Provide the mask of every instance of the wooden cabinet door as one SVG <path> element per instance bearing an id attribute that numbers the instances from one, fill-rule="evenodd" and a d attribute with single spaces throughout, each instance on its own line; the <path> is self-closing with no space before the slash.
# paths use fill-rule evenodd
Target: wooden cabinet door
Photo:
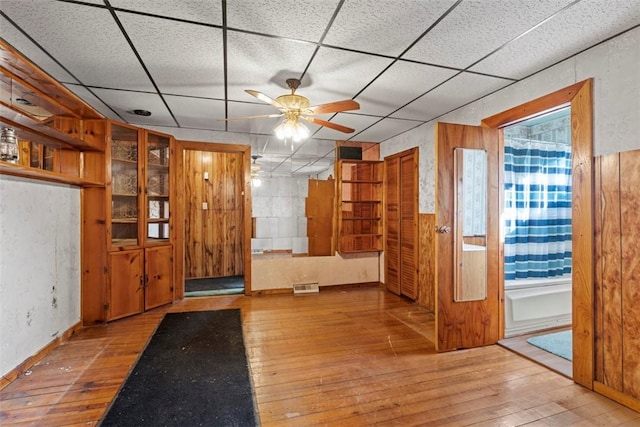
<path id="1" fill-rule="evenodd" d="M 108 253 L 108 284 L 109 302 L 107 312 L 107 320 L 114 320 L 123 317 L 141 313 L 144 308 L 144 280 L 143 273 L 144 269 L 143 256 L 143 251 L 140 249 L 134 250 Z"/>
<path id="2" fill-rule="evenodd" d="M 173 274 L 173 258 L 171 246 L 161 246 L 159 247 L 147 248 L 145 251 L 145 277 L 146 281 L 145 292 L 145 310 L 173 302 L 174 297 Z"/>
<path id="3" fill-rule="evenodd" d="M 386 172 L 384 190 L 385 188 L 385 245 L 384 249 L 385 269 L 385 285 L 388 290 L 396 294 L 400 295 L 400 211 L 399 168 L 399 157 L 395 157 L 385 159 Z"/>
<path id="4" fill-rule="evenodd" d="M 417 265 L 418 253 L 417 225 L 418 217 L 418 168 L 417 164 L 418 154 L 417 149 L 411 149 L 385 158 L 385 218 L 386 222 L 385 237 L 385 283 L 388 290 L 397 294 L 406 296 L 414 300 L 417 299 L 418 293 Z"/>
<path id="5" fill-rule="evenodd" d="M 333 255 L 333 212 L 334 206 L 335 184 L 335 180 L 322 180 L 310 179 L 308 185 L 308 196 L 305 201 L 305 212 L 307 219 L 308 256 L 329 256 Z"/>
<path id="6" fill-rule="evenodd" d="M 401 266 L 400 271 L 400 290 L 401 294 L 414 300 L 417 299 L 418 288 L 417 281 L 417 259 L 418 245 L 417 241 L 418 203 L 418 181 L 417 176 L 418 166 L 417 162 L 418 158 L 417 150 L 411 150 L 411 152 L 400 157 L 400 166 L 399 170 L 400 182 L 400 197 L 399 201 L 400 209 L 400 257 L 399 261 Z"/>
<path id="7" fill-rule="evenodd" d="M 496 343 L 500 335 L 500 321 L 499 293 L 502 280 L 498 278 L 499 265 L 499 217 L 499 191 L 498 187 L 499 169 L 498 153 L 499 149 L 498 129 L 442 123 L 436 123 L 436 226 L 449 228 L 450 232 L 440 232 L 436 234 L 436 347 L 438 351 L 443 351 L 487 345 Z M 486 263 L 486 298 L 482 300 L 466 301 L 454 301 L 454 239 L 457 234 L 454 229 L 454 152 L 455 148 L 464 148 L 486 150 L 488 164 L 487 196 Z"/>

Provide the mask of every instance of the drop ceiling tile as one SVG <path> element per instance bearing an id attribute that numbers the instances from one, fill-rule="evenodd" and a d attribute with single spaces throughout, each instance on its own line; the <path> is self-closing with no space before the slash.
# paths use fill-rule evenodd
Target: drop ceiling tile
<path id="1" fill-rule="evenodd" d="M 320 48 L 302 80 L 298 93 L 308 97 L 313 105 L 321 104 L 350 98 L 358 91 L 362 89 L 391 63 L 392 59 L 368 55 L 331 48 Z"/>
<path id="2" fill-rule="evenodd" d="M 541 69 L 564 59 L 598 42 L 621 32 L 640 23 L 640 2 L 623 0 L 601 1 L 581 1 L 567 9 L 531 32 L 512 42 L 496 53 L 474 66 L 470 70 L 490 74 L 494 74 L 521 79 Z"/>
<path id="3" fill-rule="evenodd" d="M 391 117 L 427 121 L 484 96 L 510 84 L 513 81 L 493 77 L 463 72 L 412 103 L 393 114 Z"/>
<path id="4" fill-rule="evenodd" d="M 162 93 L 224 99 L 224 75 L 222 29 L 179 22 L 172 22 L 159 18 L 154 18 L 128 13 L 119 12 L 118 16 L 156 84 Z"/>
<path id="5" fill-rule="evenodd" d="M 101 114 L 107 118 L 115 120 L 121 121 L 124 119 L 119 116 L 113 111 L 101 100 L 97 97 L 88 89 L 86 87 L 75 84 L 64 84 L 65 87 L 71 91 Z"/>
<path id="6" fill-rule="evenodd" d="M 324 127 L 320 128 L 317 132 L 313 133 L 313 138 L 320 138 L 334 141 L 339 140 L 345 140 L 356 134 L 376 122 L 380 120 L 380 117 L 349 113 L 339 113 L 329 121 L 355 129 L 355 132 L 351 134 L 347 134 L 331 129 Z"/>
<path id="7" fill-rule="evenodd" d="M 236 120 L 228 121 L 227 125 L 229 131 L 234 132 L 262 134 L 265 135 L 273 135 L 273 130 L 281 119 L 279 118 L 254 118 L 256 119 Z M 267 104 L 246 103 L 238 102 L 228 102 L 228 110 L 229 118 L 234 118 L 261 115 L 280 114 L 279 110 Z M 224 118 L 224 112 L 217 118 Z"/>
<path id="8" fill-rule="evenodd" d="M 164 97 L 180 126 L 181 127 L 216 130 L 225 130 L 225 123 L 217 120 L 219 118 L 224 117 L 224 111 L 225 105 L 224 101 L 201 98 L 187 97 L 164 95 Z"/>
<path id="9" fill-rule="evenodd" d="M 227 1 L 227 25 L 234 29 L 248 30 L 254 32 L 311 41 L 318 41 L 322 35 L 332 16 L 338 3 L 337 0 L 325 0 L 321 1 L 313 0 L 297 0 L 293 3 L 289 1 L 257 0 L 250 1 L 245 0 L 241 1 Z"/>
<path id="10" fill-rule="evenodd" d="M 55 58 L 81 82 L 85 85 L 136 90 L 150 91 L 154 88 L 107 9 L 97 7 L 43 0 L 31 2 L 7 0 L 2 1 L 3 12 L 7 15 L 35 39 L 51 56 Z"/>
<path id="11" fill-rule="evenodd" d="M 115 8 L 120 8 L 145 13 L 210 24 L 218 25 L 222 25 L 222 6 L 220 1 L 184 0 L 177 1 L 173 0 L 110 0 L 110 4 Z M 102 0 L 98 2 L 104 4 Z M 167 24 L 172 26 L 172 23 Z"/>
<path id="12" fill-rule="evenodd" d="M 385 118 L 355 136 L 348 138 L 351 140 L 357 141 L 380 142 L 416 127 L 423 123 L 422 122 L 416 121 L 395 119 L 391 118 Z"/>
<path id="13" fill-rule="evenodd" d="M 176 126 L 175 122 L 168 111 L 159 95 L 151 93 L 146 93 L 94 88 L 93 91 L 97 96 L 115 111 L 128 123 L 138 125 Z M 129 112 L 135 109 L 141 109 L 150 111 L 153 114 L 149 117 L 139 116 Z"/>
<path id="14" fill-rule="evenodd" d="M 452 0 L 357 0 L 345 2 L 323 42 L 327 44 L 366 52 L 397 57 L 441 16 L 456 1 Z"/>
<path id="15" fill-rule="evenodd" d="M 227 55 L 228 95 L 229 99 L 239 101 L 256 101 L 253 97 L 244 92 L 247 89 L 257 90 L 272 98 L 290 92 L 285 82 L 286 78 L 299 78 L 312 56 L 315 48 L 313 44 L 294 42 L 286 40 L 233 32 L 229 32 L 227 39 Z"/>
<path id="16" fill-rule="evenodd" d="M 396 108 L 409 102 L 454 75 L 458 71 L 402 61 L 398 61 L 391 66 L 382 76 L 377 79 L 359 95 L 355 99 L 361 106 L 359 113 L 384 116 L 393 112 Z"/>
<path id="17" fill-rule="evenodd" d="M 70 83 L 77 83 L 77 80 L 73 78 L 70 74 L 61 67 L 36 45 L 30 40 L 14 26 L 2 16 L 0 16 L 0 35 L 3 39 L 31 61 L 58 81 Z"/>
<path id="18" fill-rule="evenodd" d="M 321 158 L 333 153 L 335 150 L 335 140 L 326 140 L 311 138 L 303 143 L 298 145 L 296 151 L 296 157 L 300 156 L 304 156 L 309 161 L 319 157 Z"/>
<path id="19" fill-rule="evenodd" d="M 568 4 L 570 0 L 509 1 L 499 0 L 486 0 L 482 1 L 464 1 L 458 6 L 402 57 L 426 63 L 436 64 L 464 69 L 501 46 L 544 20 Z"/>

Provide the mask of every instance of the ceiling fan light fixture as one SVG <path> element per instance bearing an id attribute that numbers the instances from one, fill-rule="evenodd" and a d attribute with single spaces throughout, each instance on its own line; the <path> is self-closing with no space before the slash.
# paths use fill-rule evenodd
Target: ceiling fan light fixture
<path id="1" fill-rule="evenodd" d="M 295 142 L 299 142 L 309 137 L 310 133 L 309 129 L 296 118 L 285 118 L 274 130 L 275 134 L 277 138 L 282 140 L 287 139 L 291 139 Z"/>

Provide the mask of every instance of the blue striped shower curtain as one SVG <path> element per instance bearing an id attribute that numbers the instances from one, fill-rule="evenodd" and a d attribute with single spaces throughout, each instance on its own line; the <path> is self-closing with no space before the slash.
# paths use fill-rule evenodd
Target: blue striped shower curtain
<path id="1" fill-rule="evenodd" d="M 534 278 L 556 277 L 571 273 L 571 158 L 570 145 L 512 138 L 505 138 L 505 242 L 504 247 L 506 280 Z"/>

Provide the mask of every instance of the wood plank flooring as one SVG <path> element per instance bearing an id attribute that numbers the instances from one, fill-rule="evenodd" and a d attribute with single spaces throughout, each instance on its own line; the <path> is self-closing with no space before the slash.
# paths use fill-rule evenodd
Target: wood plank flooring
<path id="1" fill-rule="evenodd" d="M 568 328 L 560 328 L 549 330 L 532 333 L 504 339 L 499 342 L 500 345 L 513 351 L 523 356 L 570 378 L 572 378 L 572 362 L 561 357 L 541 349 L 527 342 L 529 338 L 554 332 L 558 332 Z"/>
<path id="2" fill-rule="evenodd" d="M 165 312 L 234 308 L 242 309 L 245 339 L 260 420 L 263 426 L 362 426 L 379 425 L 468 426 L 569 426 L 640 426 L 640 414 L 575 384 L 567 378 L 498 346 L 491 346 L 440 354 L 435 352 L 433 342 L 433 315 L 413 303 L 377 288 L 356 288 L 326 291 L 304 296 L 283 295 L 192 298 L 134 317 L 81 331 L 0 392 L 0 425 L 75 426 L 97 424 Z"/>

